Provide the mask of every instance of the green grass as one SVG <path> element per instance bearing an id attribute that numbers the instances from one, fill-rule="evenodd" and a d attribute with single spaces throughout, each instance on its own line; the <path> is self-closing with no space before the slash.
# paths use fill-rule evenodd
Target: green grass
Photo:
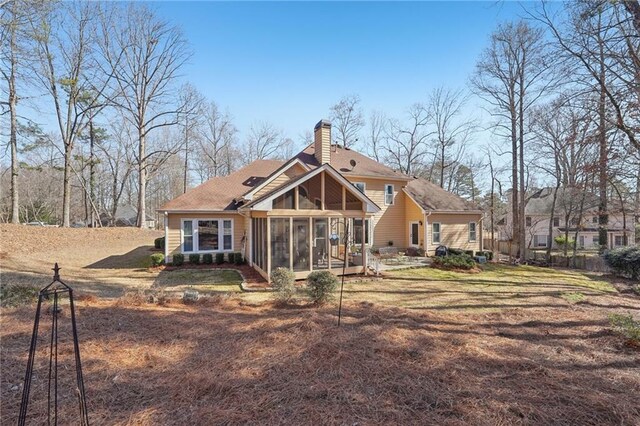
<path id="1" fill-rule="evenodd" d="M 609 282 L 583 272 L 526 266 L 510 266 L 490 264 L 483 267 L 483 272 L 475 274 L 440 270 L 430 267 L 392 271 L 387 279 L 360 283 L 350 283 L 345 285 L 345 296 L 347 300 L 371 302 L 414 309 L 426 309 L 442 311 L 494 311 L 503 309 L 566 306 L 566 301 L 573 303 L 584 301 L 587 297 L 618 294 L 616 290 Z"/>
<path id="2" fill-rule="evenodd" d="M 232 292 L 241 292 L 242 277 L 236 270 L 211 270 L 189 269 L 180 269 L 178 270 L 164 271 L 160 272 L 153 285 L 153 288 L 162 289 L 166 291 L 182 291 L 191 288 L 203 293 Z"/>

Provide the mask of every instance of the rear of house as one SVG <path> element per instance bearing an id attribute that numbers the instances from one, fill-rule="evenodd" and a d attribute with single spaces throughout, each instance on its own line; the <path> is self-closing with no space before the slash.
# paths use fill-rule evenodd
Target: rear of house
<path id="1" fill-rule="evenodd" d="M 314 143 L 288 161 L 258 160 L 227 176 L 214 178 L 170 201 L 158 210 L 164 215 L 166 242 L 165 255 L 169 262 L 175 253 L 192 254 L 241 252 L 250 264 L 268 280 L 272 269 L 286 267 L 293 270 L 298 278 L 305 278 L 311 271 L 327 269 L 337 274 L 366 272 L 369 252 L 375 248 L 393 246 L 402 251 L 410 247 L 420 248 L 430 255 L 440 244 L 473 251 L 481 250 L 481 211 L 470 203 L 423 179 L 405 175 L 352 150 L 331 143 L 331 124 L 323 120 L 314 127 Z"/>

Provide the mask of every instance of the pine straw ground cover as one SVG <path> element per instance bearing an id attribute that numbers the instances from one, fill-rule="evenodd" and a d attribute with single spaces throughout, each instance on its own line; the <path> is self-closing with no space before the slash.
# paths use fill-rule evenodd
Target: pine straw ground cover
<path id="1" fill-rule="evenodd" d="M 100 301 L 95 298 L 79 302 L 79 329 L 91 424 L 183 424 L 443 424 L 447 425 L 548 424 L 603 425 L 608 424 L 640 424 L 640 353 L 611 332 L 606 317 L 590 309 L 567 309 L 533 308 L 529 310 L 506 309 L 500 312 L 448 314 L 381 307 L 365 303 L 348 302 L 342 327 L 337 329 L 335 305 L 319 309 L 300 307 L 276 309 L 271 304 L 249 305 L 238 298 L 217 298 L 212 303 L 186 306 L 176 302 L 163 306 L 117 301 Z M 1 320 L 1 424 L 15 424 L 32 323 L 33 307 L 4 309 Z M 43 422 L 45 337 L 40 343 L 30 411 L 35 425 Z M 68 414 L 77 406 L 67 390 L 60 397 L 66 403 L 61 424 L 73 423 Z M 69 346 L 61 349 L 61 362 L 71 367 Z M 69 389 L 73 370 L 67 370 L 60 389 Z"/>

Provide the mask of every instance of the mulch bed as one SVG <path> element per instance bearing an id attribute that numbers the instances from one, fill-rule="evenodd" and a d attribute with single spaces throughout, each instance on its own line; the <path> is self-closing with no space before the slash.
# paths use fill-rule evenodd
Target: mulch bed
<path id="1" fill-rule="evenodd" d="M 440 425 L 551 424 L 584 425 L 640 424 L 640 351 L 629 347 L 608 329 L 606 317 L 580 307 L 560 312 L 556 309 L 512 310 L 493 314 L 457 315 L 383 308 L 367 303 L 344 303 L 342 327 L 336 328 L 336 306 L 320 308 L 277 308 L 271 304 L 252 306 L 232 297 L 217 297 L 189 306 L 171 302 L 164 306 L 86 300 L 78 303 L 78 325 L 90 420 L 95 425 L 324 424 L 436 424 Z M 1 424 L 16 424 L 33 318 L 33 307 L 5 310 L 0 320 L 1 355 L 0 394 Z M 46 424 L 47 326 L 51 320 L 45 313 L 41 323 L 43 339 L 37 353 L 28 424 Z M 61 330 L 60 424 L 76 424 L 77 403 L 74 393 L 73 360 L 66 329 Z M 69 322 L 62 317 L 61 326 Z"/>

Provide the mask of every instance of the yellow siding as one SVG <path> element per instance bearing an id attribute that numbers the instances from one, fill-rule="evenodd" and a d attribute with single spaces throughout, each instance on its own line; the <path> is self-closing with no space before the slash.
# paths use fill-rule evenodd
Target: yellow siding
<path id="1" fill-rule="evenodd" d="M 390 179 L 388 180 L 360 178 L 353 178 L 351 182 L 361 182 L 365 183 L 365 194 L 382 209 L 381 211 L 375 214 L 373 222 L 374 228 L 374 246 L 379 247 L 383 247 L 387 246 L 389 241 L 393 241 L 394 247 L 404 248 L 407 246 L 408 238 L 408 232 L 401 231 L 408 227 L 406 220 L 405 209 L 407 200 L 406 195 L 401 189 L 407 182 Z M 394 205 L 385 205 L 384 194 L 384 189 L 386 184 L 394 184 Z"/>
<path id="2" fill-rule="evenodd" d="M 457 248 L 476 251 L 480 250 L 482 238 L 481 223 L 480 224 L 481 214 L 451 214 L 433 213 L 427 217 L 428 223 L 428 253 L 433 255 L 435 248 L 439 245 L 444 245 L 448 247 Z M 432 224 L 438 221 L 441 225 L 441 232 L 440 243 L 433 243 L 432 236 Z M 469 222 L 477 222 L 476 228 L 477 236 L 475 242 L 470 242 L 468 238 L 469 234 Z"/>
<path id="3" fill-rule="evenodd" d="M 279 175 L 272 181 L 261 189 L 254 195 L 254 200 L 261 196 L 269 192 L 290 180 L 295 177 L 301 175 L 307 171 L 299 164 L 295 164 L 284 172 Z"/>
<path id="4" fill-rule="evenodd" d="M 410 242 L 410 222 L 418 222 L 419 232 L 419 247 L 424 248 L 424 215 L 421 208 L 408 196 L 407 197 L 405 193 L 406 206 L 405 210 L 406 218 L 406 222 L 405 233 L 407 237 L 407 244 L 411 243 Z M 422 222 L 422 225 L 419 223 Z"/>
<path id="5" fill-rule="evenodd" d="M 242 251 L 242 238 L 245 232 L 245 218 L 239 214 L 231 213 L 186 213 L 182 214 L 178 213 L 168 214 L 168 229 L 166 237 L 169 256 L 180 252 L 181 246 L 181 229 L 182 219 L 233 219 L 233 251 Z"/>

